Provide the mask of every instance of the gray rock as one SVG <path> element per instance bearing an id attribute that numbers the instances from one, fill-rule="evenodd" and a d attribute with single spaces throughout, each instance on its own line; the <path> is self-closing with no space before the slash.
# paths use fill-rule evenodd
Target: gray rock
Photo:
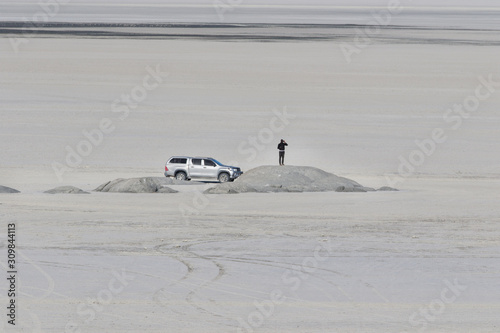
<path id="1" fill-rule="evenodd" d="M 376 190 L 376 189 L 369 187 L 363 187 L 366 192 L 375 192 Z"/>
<path id="2" fill-rule="evenodd" d="M 12 188 L 0 185 L 0 193 L 19 193 L 21 192 L 17 190 Z"/>
<path id="3" fill-rule="evenodd" d="M 400 190 L 391 187 L 385 186 L 380 188 L 376 191 L 398 191 Z"/>
<path id="4" fill-rule="evenodd" d="M 350 192 L 360 192 L 375 191 L 372 188 L 364 187 L 355 181 L 335 175 L 313 167 L 293 166 L 261 166 L 248 171 L 231 183 L 224 183 L 208 189 L 203 193 L 210 194 L 223 194 L 238 193 L 257 192 L 261 193 L 270 192 L 318 192 L 327 191 Z"/>
<path id="5" fill-rule="evenodd" d="M 238 193 L 259 192 L 256 189 L 246 184 L 242 183 L 224 183 L 217 186 L 210 188 L 203 192 L 206 194 L 234 194 Z"/>
<path id="6" fill-rule="evenodd" d="M 62 186 L 44 192 L 44 193 L 53 194 L 91 194 L 76 187 L 72 186 Z"/>
<path id="7" fill-rule="evenodd" d="M 161 186 L 163 187 L 158 188 L 157 193 L 176 193 L 179 192 L 171 188 L 166 186 Z"/>
<path id="8" fill-rule="evenodd" d="M 342 186 L 337 187 L 335 191 L 338 192 L 353 192 L 353 187 L 347 187 L 342 185 Z"/>
<path id="9" fill-rule="evenodd" d="M 369 187 L 359 186 L 340 186 L 334 191 L 339 192 L 366 192 L 375 191 L 375 189 Z"/>
<path id="10" fill-rule="evenodd" d="M 118 179 L 102 184 L 93 191 L 102 192 L 134 193 L 175 193 L 178 192 L 166 186 L 173 184 L 178 181 L 168 178 L 164 177 L 144 177 L 142 178 Z"/>

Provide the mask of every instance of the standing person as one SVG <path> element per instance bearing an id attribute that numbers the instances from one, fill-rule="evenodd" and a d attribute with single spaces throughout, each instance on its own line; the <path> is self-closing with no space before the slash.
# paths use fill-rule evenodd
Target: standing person
<path id="1" fill-rule="evenodd" d="M 281 139 L 281 141 L 278 145 L 277 148 L 279 151 L 279 162 L 280 166 L 283 166 L 284 164 L 285 151 L 285 147 L 289 145 L 284 141 L 286 140 Z"/>

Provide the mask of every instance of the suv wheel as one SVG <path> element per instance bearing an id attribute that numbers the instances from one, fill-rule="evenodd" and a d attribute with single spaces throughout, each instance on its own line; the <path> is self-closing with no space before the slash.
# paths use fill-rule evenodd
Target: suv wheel
<path id="1" fill-rule="evenodd" d="M 222 172 L 224 173 L 221 173 L 218 177 L 219 182 L 224 183 L 229 181 L 230 179 L 228 178 L 230 178 L 228 173 Z"/>
<path id="2" fill-rule="evenodd" d="M 179 171 L 181 172 L 176 173 L 175 178 L 178 180 L 183 180 L 181 181 L 187 180 L 187 176 L 185 172 Z"/>

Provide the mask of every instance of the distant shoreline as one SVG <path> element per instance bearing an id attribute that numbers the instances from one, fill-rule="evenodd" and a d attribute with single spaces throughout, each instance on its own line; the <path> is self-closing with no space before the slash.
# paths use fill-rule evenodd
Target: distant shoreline
<path id="1" fill-rule="evenodd" d="M 197 24 L 189 23 L 90 23 L 58 22 L 33 24 L 28 22 L 9 21 L 0 23 L 0 38 L 22 38 L 94 38 L 133 39 L 171 39 L 237 41 L 263 41 L 267 42 L 290 41 L 351 41 L 365 29 L 376 29 L 380 32 L 369 36 L 372 40 L 379 43 L 418 44 L 476 45 L 481 46 L 500 45 L 500 37 L 497 30 L 490 29 L 442 28 L 389 25 L 385 26 L 346 24 L 260 24 L 202 23 Z"/>

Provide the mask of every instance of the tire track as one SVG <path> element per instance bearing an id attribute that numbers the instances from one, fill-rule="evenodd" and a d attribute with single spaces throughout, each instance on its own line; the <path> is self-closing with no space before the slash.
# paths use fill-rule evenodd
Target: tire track
<path id="1" fill-rule="evenodd" d="M 184 298 L 187 303 L 199 312 L 207 314 L 213 317 L 225 319 L 229 319 L 233 318 L 210 310 L 200 304 L 200 302 L 195 299 L 202 290 L 206 289 L 227 292 L 210 286 L 215 283 L 226 274 L 226 270 L 224 266 L 215 260 L 208 258 L 197 253 L 190 248 L 193 246 L 212 242 L 199 242 L 176 247 L 170 247 L 166 250 L 163 245 L 156 246 L 156 250 L 167 255 L 172 258 L 177 260 L 185 265 L 188 269 L 185 275 L 180 279 L 170 285 L 180 284 L 191 288 Z M 195 273 L 206 269 L 195 263 L 198 259 L 203 262 L 207 262 L 217 269 L 216 275 L 209 280 L 195 277 Z M 210 302 L 217 306 L 217 302 L 212 299 L 209 299 Z M 191 282 L 193 280 L 198 280 L 195 283 Z M 188 258 L 195 259 L 190 261 Z"/>

